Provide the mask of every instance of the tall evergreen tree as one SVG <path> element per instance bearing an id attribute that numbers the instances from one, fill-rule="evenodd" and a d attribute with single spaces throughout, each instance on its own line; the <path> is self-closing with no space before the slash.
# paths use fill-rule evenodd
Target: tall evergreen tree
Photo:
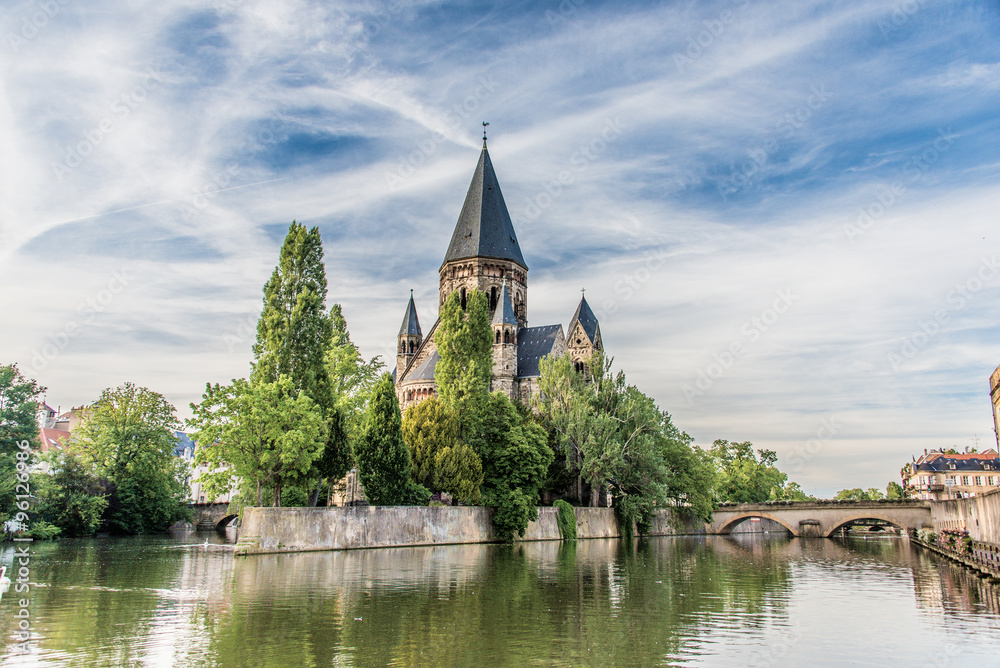
<path id="1" fill-rule="evenodd" d="M 399 505 L 407 502 L 410 480 L 410 455 L 402 436 L 400 410 L 392 378 L 389 374 L 384 374 L 376 386 L 367 413 L 364 428 L 355 453 L 360 480 L 369 501 L 372 505 Z"/>
<path id="2" fill-rule="evenodd" d="M 478 290 L 474 290 L 467 296 L 467 310 L 462 310 L 459 292 L 453 292 L 443 305 L 435 339 L 440 357 L 435 369 L 435 377 L 439 395 L 443 403 L 457 415 L 462 439 L 469 442 L 479 430 L 478 425 L 489 398 L 489 386 L 492 376 L 492 346 L 493 340 L 490 322 L 488 301 L 486 295 Z"/>
<path id="3" fill-rule="evenodd" d="M 15 506 L 17 477 L 16 457 L 19 452 L 31 453 L 37 447 L 38 433 L 37 412 L 38 408 L 37 397 L 45 390 L 32 379 L 26 378 L 15 365 L 2 365 L 0 369 L 0 522 L 5 521 L 17 511 Z M 30 444 L 27 450 L 20 449 L 18 444 L 26 441 Z"/>
<path id="4" fill-rule="evenodd" d="M 349 453 L 343 450 L 344 443 L 336 439 L 339 432 L 329 427 L 337 408 L 326 359 L 333 332 L 333 320 L 324 312 L 327 289 L 322 243 L 318 228 L 307 229 L 293 220 L 280 251 L 278 264 L 264 288 L 263 308 L 257 329 L 257 338 L 253 349 L 255 357 L 251 379 L 256 384 L 276 382 L 282 375 L 288 377 L 295 388 L 311 399 L 327 424 L 328 440 L 325 446 L 335 451 L 325 461 L 329 464 L 349 459 Z M 316 503 L 322 475 L 315 466 L 299 479 L 285 478 L 283 484 L 302 484 L 313 490 L 312 503 Z"/>

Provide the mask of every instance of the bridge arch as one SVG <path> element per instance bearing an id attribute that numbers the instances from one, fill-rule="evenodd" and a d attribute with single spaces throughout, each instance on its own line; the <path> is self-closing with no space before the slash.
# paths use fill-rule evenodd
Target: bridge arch
<path id="1" fill-rule="evenodd" d="M 719 534 L 730 534 L 733 528 L 737 525 L 749 519 L 756 517 L 770 520 L 784 527 L 789 532 L 791 536 L 798 536 L 798 532 L 794 529 L 784 520 L 772 514 L 758 511 L 748 511 L 733 515 L 732 517 L 726 519 L 719 530 Z"/>
<path id="2" fill-rule="evenodd" d="M 897 519 L 881 513 L 865 512 L 861 512 L 844 518 L 838 518 L 825 533 L 825 537 L 830 538 L 839 530 L 845 526 L 861 520 L 879 520 L 895 527 L 905 534 L 908 527 Z"/>
<path id="3" fill-rule="evenodd" d="M 217 522 L 215 526 L 215 531 L 222 531 L 239 515 L 235 514 L 231 514 L 224 517 Z"/>

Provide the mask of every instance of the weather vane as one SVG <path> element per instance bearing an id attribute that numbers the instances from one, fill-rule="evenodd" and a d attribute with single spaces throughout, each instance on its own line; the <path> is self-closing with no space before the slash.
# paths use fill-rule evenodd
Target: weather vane
<path id="1" fill-rule="evenodd" d="M 482 121 L 483 129 L 483 137 L 484 145 L 485 145 L 487 138 L 486 128 L 489 124 L 490 123 L 484 121 L 483 123 Z"/>

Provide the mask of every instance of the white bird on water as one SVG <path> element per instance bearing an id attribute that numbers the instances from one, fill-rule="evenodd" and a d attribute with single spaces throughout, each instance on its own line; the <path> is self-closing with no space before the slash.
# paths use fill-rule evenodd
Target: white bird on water
<path id="1" fill-rule="evenodd" d="M 1 596 L 8 591 L 12 583 L 11 579 L 6 576 L 7 566 L 0 566 L 0 596 Z"/>

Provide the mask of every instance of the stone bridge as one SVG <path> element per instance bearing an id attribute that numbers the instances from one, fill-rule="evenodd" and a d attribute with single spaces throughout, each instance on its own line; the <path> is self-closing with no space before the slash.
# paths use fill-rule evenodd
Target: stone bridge
<path id="1" fill-rule="evenodd" d="M 741 504 L 721 507 L 714 512 L 712 522 L 706 524 L 706 532 L 712 534 L 729 534 L 736 525 L 753 517 L 770 519 L 786 528 L 794 537 L 830 537 L 838 530 L 847 525 L 875 520 L 893 525 L 904 531 L 932 525 L 930 503 L 911 499 L 895 501 L 807 502 L 796 502 L 765 504 Z"/>
<path id="2" fill-rule="evenodd" d="M 228 512 L 229 507 L 229 503 L 193 503 L 188 505 L 192 512 L 192 522 L 198 530 L 223 530 L 238 515 Z"/>

